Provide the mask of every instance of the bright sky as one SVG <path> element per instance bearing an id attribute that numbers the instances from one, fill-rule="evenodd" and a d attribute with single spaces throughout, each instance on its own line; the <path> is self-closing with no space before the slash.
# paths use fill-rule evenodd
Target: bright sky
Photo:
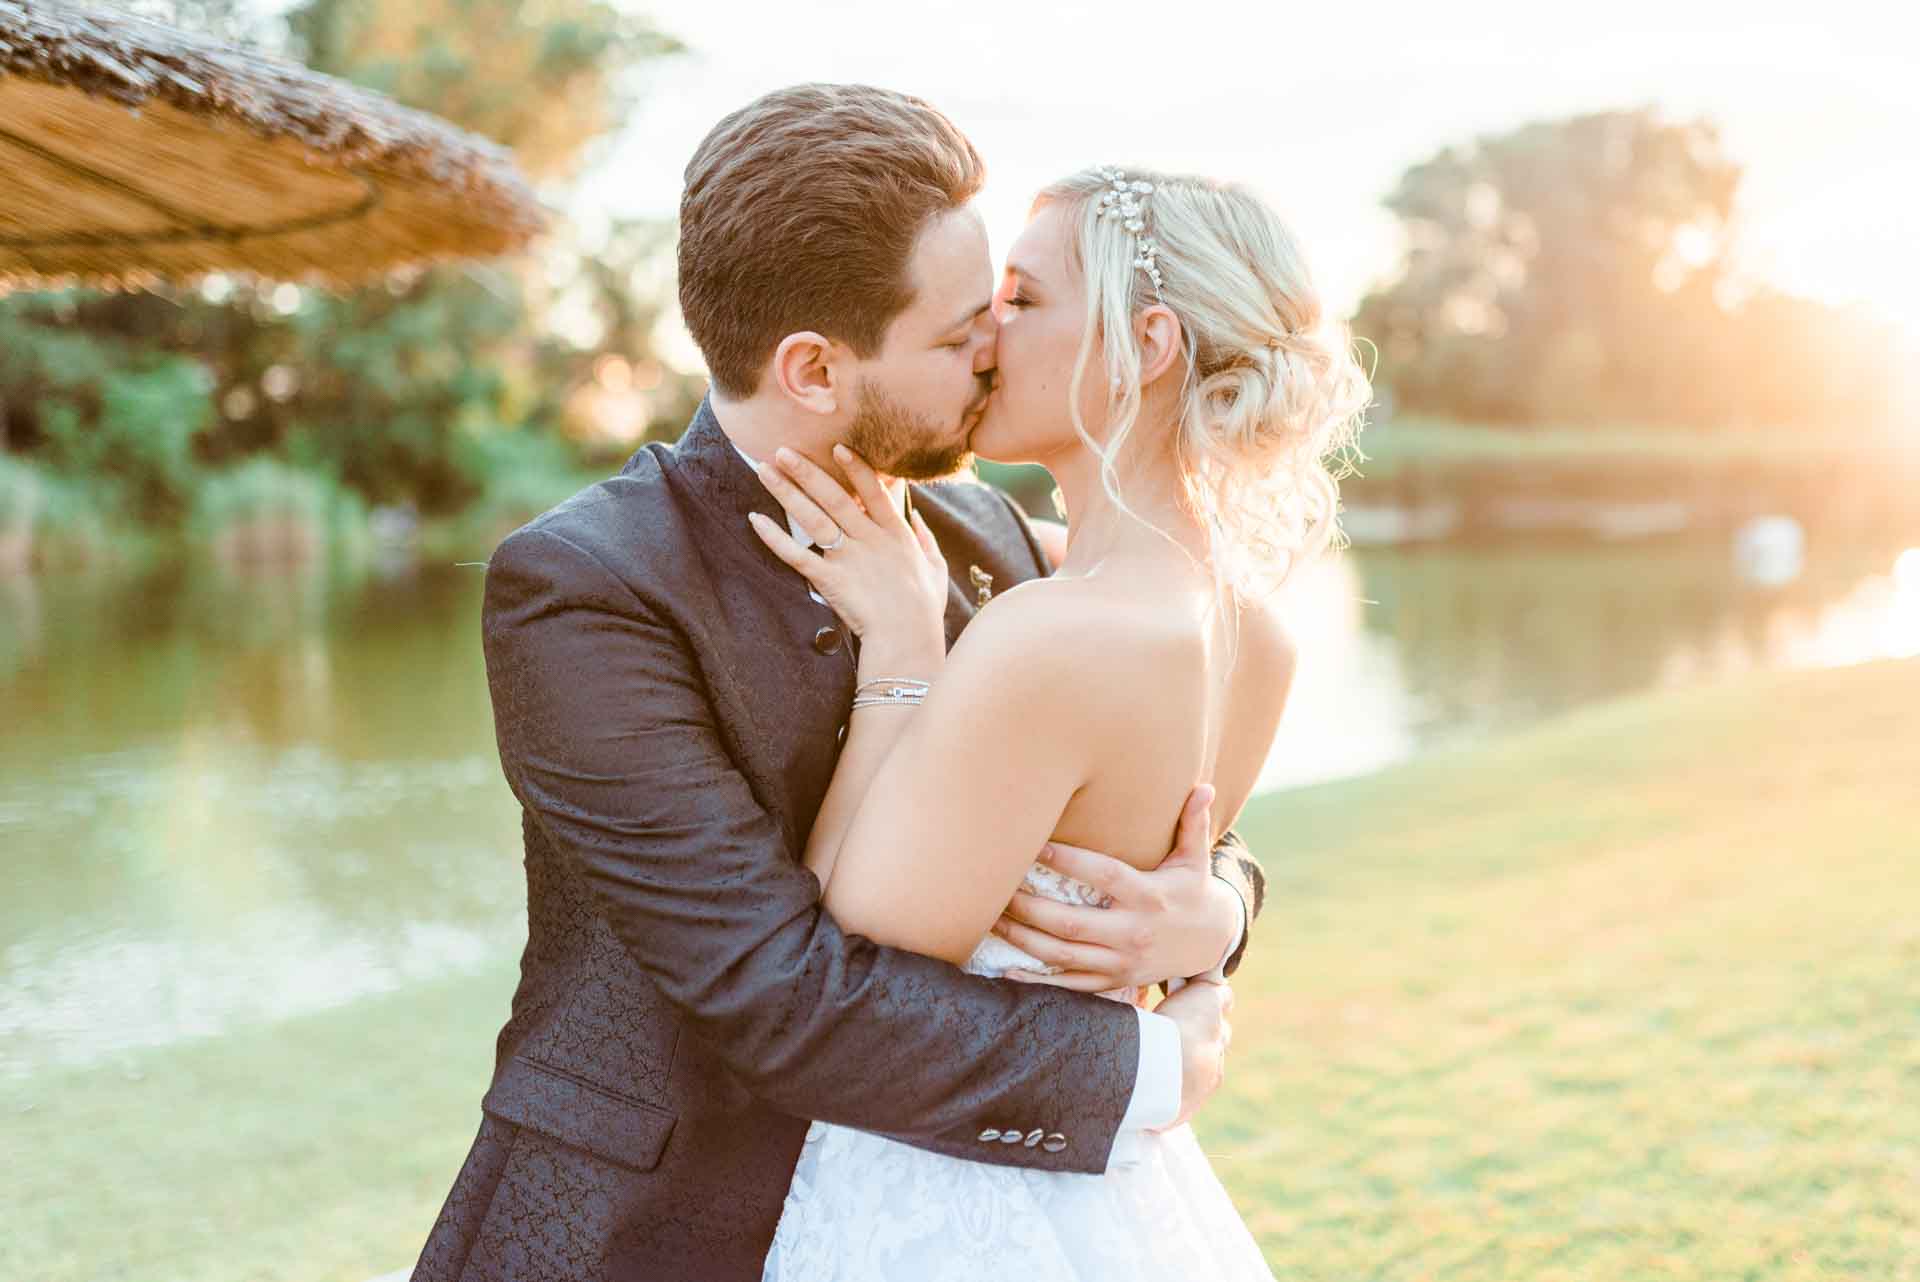
<path id="1" fill-rule="evenodd" d="M 1741 209 L 1750 266 L 1783 287 L 1834 301 L 1863 300 L 1920 339 L 1920 254 L 1911 249 L 1920 142 L 1920 24 L 1904 6 L 1841 1 L 1784 6 L 1615 0 L 1601 7 L 1510 2 L 1289 4 L 1282 0 L 1134 3 L 1073 0 L 832 0 L 803 5 L 751 0 L 630 0 L 693 51 L 659 73 L 621 140 L 581 192 L 575 208 L 671 214 L 685 160 L 716 119 L 766 90 L 803 80 L 867 81 L 915 93 L 947 111 L 984 152 L 991 174 L 982 202 L 998 256 L 1007 250 L 1036 188 L 1087 163 L 1133 163 L 1244 179 L 1271 199 L 1299 233 L 1328 300 L 1344 311 L 1397 261 L 1396 226 L 1378 203 L 1406 167 L 1445 144 L 1576 111 L 1655 104 L 1675 118 L 1706 115 L 1720 123 L 1728 150 L 1748 167 Z"/>

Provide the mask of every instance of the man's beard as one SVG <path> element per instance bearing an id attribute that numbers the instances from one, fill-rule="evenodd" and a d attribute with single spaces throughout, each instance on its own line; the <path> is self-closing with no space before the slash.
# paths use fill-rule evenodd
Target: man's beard
<path id="1" fill-rule="evenodd" d="M 965 421 L 953 432 L 943 432 L 925 418 L 909 410 L 871 382 L 863 379 L 857 387 L 858 401 L 855 415 L 847 430 L 845 444 L 880 474 L 911 481 L 934 480 L 950 476 L 970 464 L 972 457 Z M 970 419 L 978 405 L 969 407 L 967 414 Z"/>

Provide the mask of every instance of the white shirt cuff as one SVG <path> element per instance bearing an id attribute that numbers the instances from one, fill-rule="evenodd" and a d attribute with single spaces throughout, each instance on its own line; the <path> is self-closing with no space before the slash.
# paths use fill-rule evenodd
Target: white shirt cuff
<path id="1" fill-rule="evenodd" d="M 1134 1007 L 1139 1024 L 1139 1060 L 1133 1091 L 1109 1157 L 1107 1170 L 1132 1164 L 1143 1155 L 1144 1131 L 1168 1127 L 1179 1114 L 1182 1082 L 1182 1062 L 1179 1028 L 1170 1018 Z"/>

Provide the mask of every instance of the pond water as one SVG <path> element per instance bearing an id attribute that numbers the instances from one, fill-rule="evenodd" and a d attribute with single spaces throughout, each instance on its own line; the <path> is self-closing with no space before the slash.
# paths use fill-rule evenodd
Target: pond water
<path id="1" fill-rule="evenodd" d="M 0 847 L 8 893 L 0 899 L 0 1080 L 13 1080 L 315 1011 L 513 957 L 524 937 L 517 809 L 498 772 L 477 633 L 482 571 L 465 568 L 240 576 L 208 566 L 149 573 L 0 580 Z M 1264 786 L 1277 789 L 1354 773 L 1624 692 L 1701 682 L 1753 668 L 1851 662 L 1920 651 L 1920 551 L 1821 548 L 1815 539 L 1803 574 L 1787 587 L 1746 587 L 1722 544 L 1353 550 L 1290 587 L 1302 663 Z"/>

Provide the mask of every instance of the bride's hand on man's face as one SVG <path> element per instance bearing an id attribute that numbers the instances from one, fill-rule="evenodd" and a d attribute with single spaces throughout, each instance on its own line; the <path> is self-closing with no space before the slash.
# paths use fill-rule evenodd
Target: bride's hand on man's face
<path id="1" fill-rule="evenodd" d="M 947 566 L 931 534 L 916 511 L 911 526 L 871 468 L 846 446 L 834 446 L 835 458 L 853 485 L 852 492 L 798 452 L 782 447 L 771 464 L 757 463 L 759 477 L 793 520 L 817 545 L 806 549 L 784 528 L 756 513 L 748 518 L 758 536 L 778 558 L 804 576 L 869 650 L 878 644 L 891 655 L 938 658 L 944 654 L 944 613 L 948 590 Z"/>

